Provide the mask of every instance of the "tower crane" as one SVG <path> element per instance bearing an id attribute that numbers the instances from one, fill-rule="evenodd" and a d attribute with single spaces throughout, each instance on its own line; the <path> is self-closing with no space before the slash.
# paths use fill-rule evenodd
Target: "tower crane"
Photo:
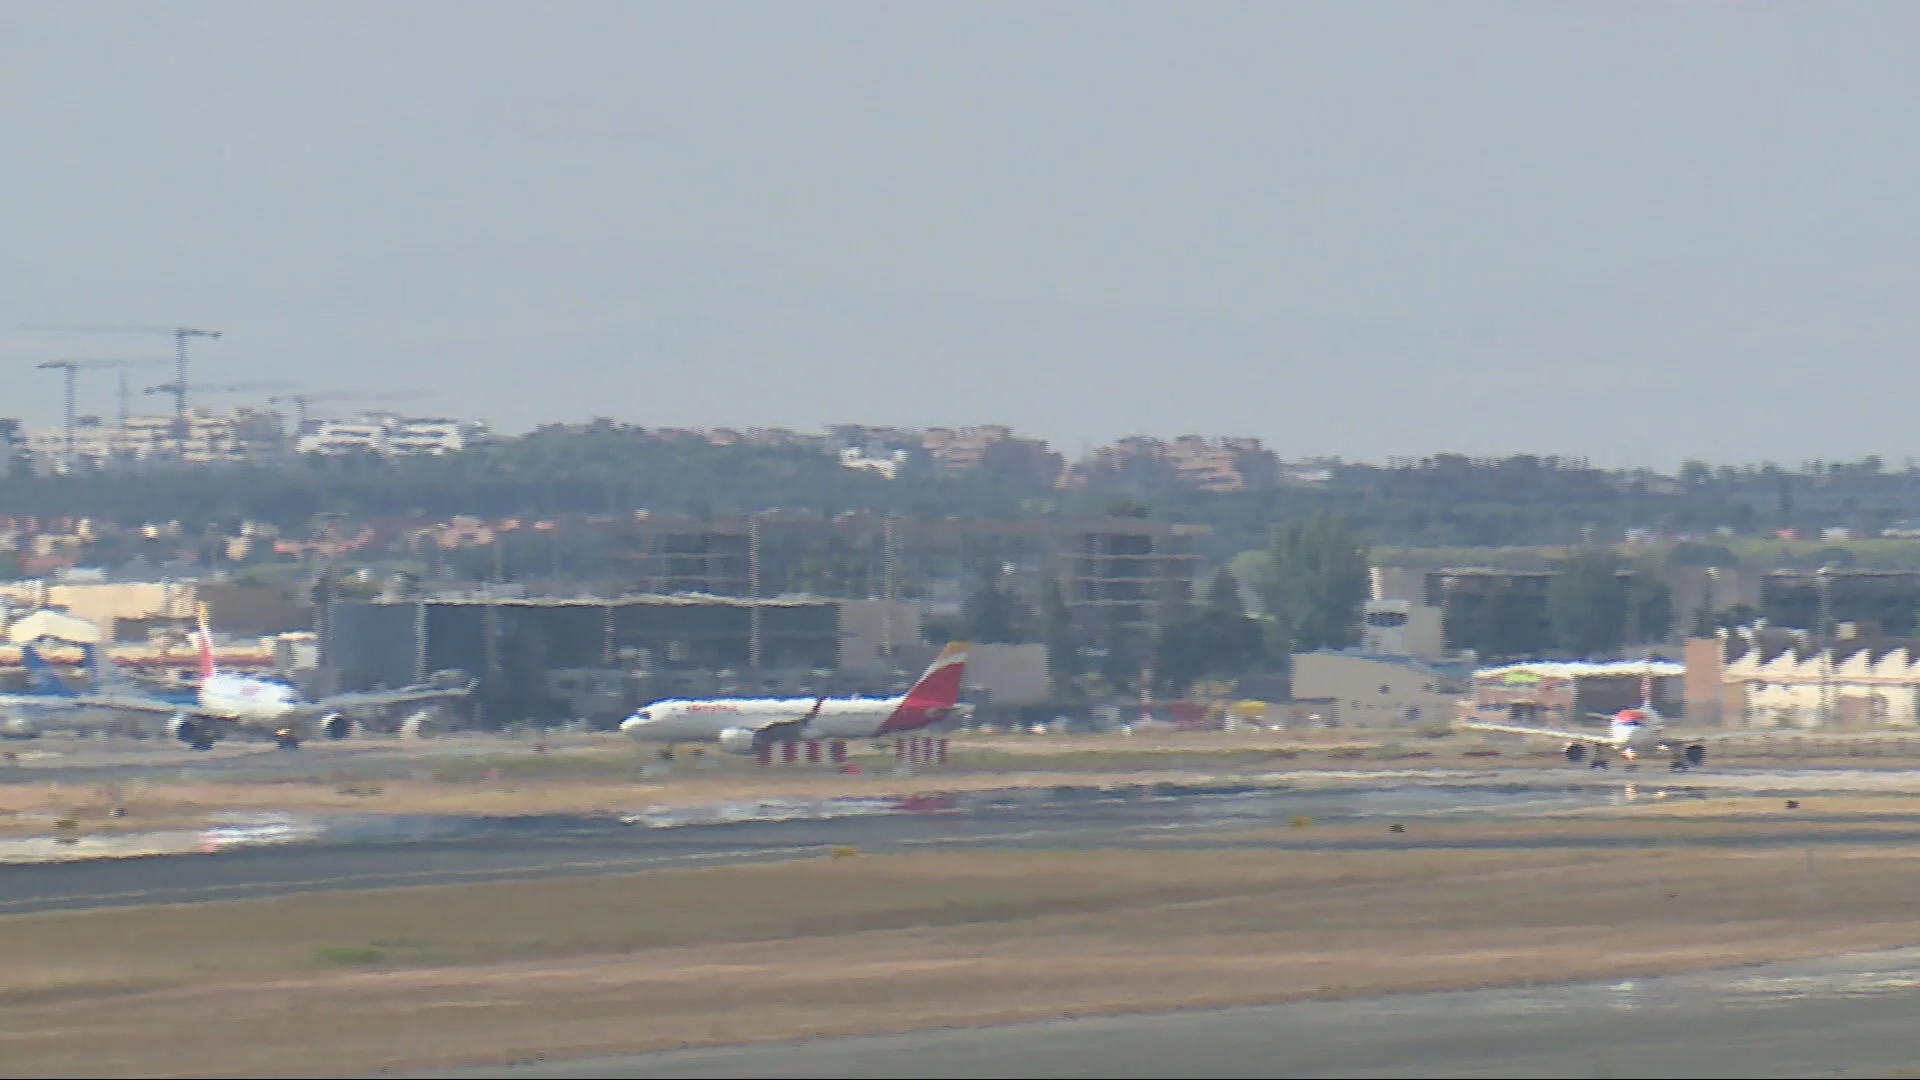
<path id="1" fill-rule="evenodd" d="M 184 453 L 187 430 L 186 416 L 188 387 L 188 340 L 195 337 L 218 339 L 224 332 L 184 326 L 130 326 L 85 324 L 81 325 L 44 325 L 23 327 L 27 330 L 82 333 L 119 334 L 166 334 L 175 339 L 175 379 L 168 385 L 174 396 L 174 435 L 177 451 Z"/>
<path id="2" fill-rule="evenodd" d="M 247 393 L 289 389 L 294 384 L 283 381 L 248 381 L 227 384 L 207 385 L 197 385 L 193 388 L 196 393 L 207 394 L 234 393 Z M 177 383 L 170 382 L 146 388 L 145 392 L 149 394 L 165 393 L 177 395 L 180 391 Z"/>
<path id="3" fill-rule="evenodd" d="M 64 447 L 63 469 L 71 469 L 75 456 L 77 374 L 79 370 L 120 369 L 120 422 L 125 426 L 129 409 L 125 369 L 163 364 L 169 361 L 165 358 L 125 359 L 84 358 L 48 360 L 37 365 L 37 369 L 45 370 L 56 369 L 64 371 L 63 429 Z"/>
<path id="4" fill-rule="evenodd" d="M 323 402 L 374 402 L 416 399 L 432 396 L 424 392 L 384 392 L 376 393 L 349 391 L 334 392 L 300 393 L 273 397 L 268 399 L 270 404 L 292 404 L 296 407 L 297 431 L 305 431 L 310 421 L 310 405 Z"/>

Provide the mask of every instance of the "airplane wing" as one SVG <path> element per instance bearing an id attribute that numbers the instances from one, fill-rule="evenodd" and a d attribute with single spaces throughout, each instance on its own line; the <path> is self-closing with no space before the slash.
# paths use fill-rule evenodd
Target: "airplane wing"
<path id="1" fill-rule="evenodd" d="M 196 704 L 172 702 L 163 699 L 131 694 L 117 694 L 85 693 L 65 700 L 68 705 L 79 708 L 101 709 L 159 714 L 200 716 L 217 718 L 218 714 L 209 713 Z"/>
<path id="2" fill-rule="evenodd" d="M 1607 742 L 1605 734 L 1597 732 L 1581 732 L 1572 730 L 1474 721 L 1464 721 L 1459 726 L 1465 729 L 1539 738 L 1588 743 Z"/>
<path id="3" fill-rule="evenodd" d="M 358 710 L 386 708 L 406 704 L 466 697 L 477 688 L 477 681 L 460 686 L 422 686 L 406 687 L 391 691 L 353 692 L 331 695 L 318 701 L 297 706 L 290 715 L 303 717 Z"/>
<path id="4" fill-rule="evenodd" d="M 767 736 L 776 740 L 797 738 L 806 725 L 817 717 L 827 697 L 823 695 L 815 700 L 811 708 L 804 713 L 790 718 L 772 720 L 755 728 L 756 735 Z"/>

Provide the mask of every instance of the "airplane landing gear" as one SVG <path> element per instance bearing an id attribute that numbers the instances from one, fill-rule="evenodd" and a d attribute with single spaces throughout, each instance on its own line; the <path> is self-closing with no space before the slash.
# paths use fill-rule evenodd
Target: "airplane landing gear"
<path id="1" fill-rule="evenodd" d="M 1596 753 L 1589 764 L 1589 768 L 1594 769 L 1605 769 L 1609 767 L 1609 761 L 1604 757 Z"/>

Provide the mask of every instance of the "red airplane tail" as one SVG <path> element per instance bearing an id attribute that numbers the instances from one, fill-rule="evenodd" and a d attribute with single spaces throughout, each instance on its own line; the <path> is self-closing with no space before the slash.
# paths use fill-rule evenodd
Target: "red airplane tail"
<path id="1" fill-rule="evenodd" d="M 946 646 L 921 677 L 909 690 L 900 704 L 882 726 L 878 734 L 891 734 L 924 728 L 940 721 L 950 714 L 959 699 L 968 651 L 968 644 L 955 642 Z"/>

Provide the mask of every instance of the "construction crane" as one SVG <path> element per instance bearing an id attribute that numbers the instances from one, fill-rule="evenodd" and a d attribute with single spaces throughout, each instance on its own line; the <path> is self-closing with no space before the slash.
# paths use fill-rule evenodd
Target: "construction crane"
<path id="1" fill-rule="evenodd" d="M 283 381 L 253 381 L 226 384 L 208 385 L 195 385 L 192 390 L 200 394 L 248 393 L 287 389 L 296 384 Z M 145 393 L 150 394 L 166 393 L 178 396 L 181 392 L 179 384 L 174 381 L 146 388 Z"/>
<path id="2" fill-rule="evenodd" d="M 170 385 L 174 398 L 174 437 L 177 451 L 184 454 L 187 431 L 186 414 L 188 398 L 188 339 L 196 337 L 219 339 L 224 332 L 183 326 L 164 327 L 158 326 L 85 325 L 43 325 L 22 327 L 26 330 L 81 333 L 118 334 L 163 334 L 172 336 L 175 341 L 175 378 Z"/>
<path id="3" fill-rule="evenodd" d="M 416 399 L 432 396 L 424 392 L 391 392 L 375 393 L 348 391 L 337 392 L 303 393 L 268 398 L 270 404 L 293 404 L 296 408 L 297 424 L 296 431 L 305 432 L 310 421 L 310 405 L 323 402 L 378 402 Z"/>
<path id="4" fill-rule="evenodd" d="M 71 469 L 76 456 L 75 447 L 77 376 L 78 370 L 120 369 L 120 389 L 119 398 L 121 427 L 125 427 L 129 411 L 129 398 L 125 369 L 163 364 L 170 362 L 165 358 L 125 359 L 87 358 L 50 360 L 36 365 L 41 370 L 58 369 L 64 371 L 64 399 L 63 403 L 64 469 Z"/>

